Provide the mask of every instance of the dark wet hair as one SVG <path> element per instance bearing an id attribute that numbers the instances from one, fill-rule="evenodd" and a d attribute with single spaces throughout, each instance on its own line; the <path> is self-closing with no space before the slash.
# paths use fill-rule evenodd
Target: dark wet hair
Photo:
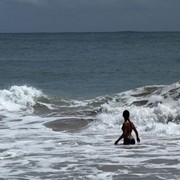
<path id="1" fill-rule="evenodd" d="M 129 118 L 130 114 L 128 110 L 126 110 L 123 112 L 123 116 L 125 120 L 129 120 Z"/>

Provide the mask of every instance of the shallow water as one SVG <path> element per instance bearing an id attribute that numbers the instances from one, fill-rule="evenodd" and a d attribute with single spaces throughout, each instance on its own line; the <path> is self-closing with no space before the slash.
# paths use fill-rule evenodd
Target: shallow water
<path id="1" fill-rule="evenodd" d="M 9 179 L 127 179 L 131 178 L 136 179 L 176 179 L 180 178 L 179 170 L 180 166 L 179 155 L 180 155 L 179 112 L 179 96 L 180 84 L 176 83 L 168 86 L 144 87 L 111 96 L 104 96 L 93 99 L 85 100 L 70 100 L 56 99 L 48 97 L 38 90 L 31 87 L 13 87 L 9 90 L 4 90 L 0 91 L 2 99 L 6 99 L 6 104 L 1 103 L 5 110 L 1 109 L 0 141 L 1 145 L 0 152 L 0 158 L 1 162 L 0 167 L 1 172 L 0 178 Z M 121 125 L 123 120 L 120 114 L 126 107 L 130 110 L 133 121 L 136 125 L 140 135 L 141 143 L 136 145 L 128 146 L 123 145 L 121 141 L 116 147 L 114 144 L 115 140 L 121 135 Z"/>
<path id="2" fill-rule="evenodd" d="M 1 145 L 0 152 L 0 169 L 1 171 L 0 178 L 9 179 L 127 179 L 131 178 L 136 179 L 176 179 L 180 178 L 179 170 L 180 166 L 179 155 L 180 157 L 179 110 L 179 97 L 180 83 L 176 83 L 168 86 L 160 86 L 144 87 L 111 96 L 104 96 L 86 100 L 71 100 L 56 99 L 48 97 L 38 90 L 34 88 L 25 86 L 19 86 L 13 87 L 9 90 L 4 90 L 0 91 L 2 100 L 4 99 L 7 104 L 2 101 L 0 105 L 5 108 L 1 110 L 0 131 L 0 141 Z M 132 120 L 136 125 L 140 135 L 141 143 L 131 146 L 123 145 L 121 141 L 116 147 L 114 144 L 115 140 L 120 136 L 123 120 L 120 114 L 126 108 L 130 109 Z"/>
<path id="3" fill-rule="evenodd" d="M 176 179 L 180 178 L 180 163 L 179 159 L 180 153 L 180 136 L 164 136 L 160 137 L 151 135 L 139 134 L 142 138 L 140 144 L 128 146 L 123 145 L 121 141 L 119 145 L 114 146 L 114 142 L 118 137 L 120 132 L 95 132 L 87 129 L 76 132 L 55 132 L 47 128 L 40 123 L 32 123 L 30 122 L 24 125 L 20 122 L 19 126 L 13 127 L 13 121 L 11 121 L 8 127 L 1 128 L 1 142 L 0 157 L 1 163 L 0 165 L 1 173 L 0 177 L 7 179 L 127 179 L 131 178 L 136 179 Z M 11 128 L 11 136 L 5 133 Z"/>

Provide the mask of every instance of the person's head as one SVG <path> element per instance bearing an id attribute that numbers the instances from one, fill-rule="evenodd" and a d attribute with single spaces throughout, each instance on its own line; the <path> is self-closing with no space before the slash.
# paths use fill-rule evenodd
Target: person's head
<path id="1" fill-rule="evenodd" d="M 123 116 L 125 120 L 129 120 L 129 118 L 130 114 L 128 110 L 126 110 L 123 112 Z"/>

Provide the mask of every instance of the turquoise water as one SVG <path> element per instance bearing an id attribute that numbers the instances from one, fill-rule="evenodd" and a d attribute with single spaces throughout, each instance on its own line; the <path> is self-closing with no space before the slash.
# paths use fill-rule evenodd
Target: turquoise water
<path id="1" fill-rule="evenodd" d="M 53 95 L 67 97 L 94 97 L 100 95 L 108 95 L 147 85 L 153 85 L 170 84 L 179 81 L 180 73 L 180 53 L 179 49 L 180 45 L 180 32 L 147 33 L 127 32 L 121 32 L 119 33 L 62 33 L 48 34 L 44 33 L 36 34 L 0 34 L 0 87 L 5 89 L 13 85 L 29 85 L 37 88 L 48 94 Z"/>

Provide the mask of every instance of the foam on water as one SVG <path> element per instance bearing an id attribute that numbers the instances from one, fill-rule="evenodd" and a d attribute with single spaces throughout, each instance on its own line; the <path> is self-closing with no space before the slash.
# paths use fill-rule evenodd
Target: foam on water
<path id="1" fill-rule="evenodd" d="M 177 82 L 171 85 L 165 86 L 147 86 L 124 92 L 111 96 L 105 96 L 87 100 L 66 100 L 55 98 L 48 97 L 41 91 L 33 87 L 23 86 L 13 86 L 7 90 L 0 90 L 0 106 L 1 114 L 7 115 L 7 113 L 11 113 L 11 117 L 18 112 L 25 114 L 23 115 L 33 114 L 33 112 L 39 112 L 47 111 L 46 115 L 49 117 L 54 116 L 61 118 L 73 118 L 83 117 L 87 120 L 87 116 L 91 116 L 91 118 L 96 120 L 87 128 L 90 130 L 113 131 L 119 129 L 119 125 L 123 123 L 122 112 L 126 109 L 130 110 L 131 115 L 131 119 L 137 126 L 140 131 L 147 133 L 153 133 L 163 135 L 174 133 L 179 134 L 180 124 L 179 126 L 180 118 L 180 83 Z M 38 114 L 41 116 L 44 114 Z"/>
<path id="2" fill-rule="evenodd" d="M 12 86 L 10 89 L 6 90 L 0 90 L 0 110 L 5 110 L 13 112 L 21 111 L 23 110 L 28 112 L 32 112 L 33 110 L 32 106 L 33 107 L 36 103 L 36 100 L 42 96 L 44 96 L 42 92 L 41 91 L 36 89 L 33 87 L 29 87 L 25 85 L 23 86 Z"/>
<path id="3" fill-rule="evenodd" d="M 168 86 L 151 86 L 140 88 L 133 90 L 121 93 L 113 97 L 107 102 L 101 105 L 101 111 L 97 115 L 97 120 L 95 124 L 90 127 L 94 130 L 108 130 L 106 129 L 113 130 L 119 128 L 119 124 L 123 124 L 122 112 L 126 109 L 130 110 L 131 115 L 131 119 L 137 126 L 140 131 L 144 133 L 154 133 L 159 135 L 176 134 L 180 135 L 180 124 L 179 126 L 180 118 L 180 99 L 179 101 L 180 93 L 180 83 L 176 83 Z"/>
<path id="4" fill-rule="evenodd" d="M 99 97 L 87 100 L 71 100 L 45 96 L 42 92 L 32 87 L 24 86 L 13 86 L 9 89 L 0 91 L 2 100 L 0 105 L 1 109 L 0 140 L 1 145 L 0 152 L 0 178 L 11 179 L 18 179 L 22 178 L 29 179 L 112 179 L 129 178 L 136 179 L 140 178 L 169 179 L 180 178 L 180 161 L 178 160 L 180 149 L 180 139 L 179 110 L 180 83 L 176 83 L 168 86 L 148 86 L 120 93 L 115 95 Z M 132 120 L 135 124 L 140 133 L 141 143 L 134 146 L 125 146 L 121 144 L 118 146 L 113 146 L 114 142 L 120 134 L 121 126 L 123 122 L 122 113 L 126 108 L 130 111 Z M 43 125 L 47 122 L 66 120 L 71 118 L 72 120 L 89 118 L 94 119 L 88 126 L 77 131 L 71 132 L 65 131 L 55 132 Z"/>

